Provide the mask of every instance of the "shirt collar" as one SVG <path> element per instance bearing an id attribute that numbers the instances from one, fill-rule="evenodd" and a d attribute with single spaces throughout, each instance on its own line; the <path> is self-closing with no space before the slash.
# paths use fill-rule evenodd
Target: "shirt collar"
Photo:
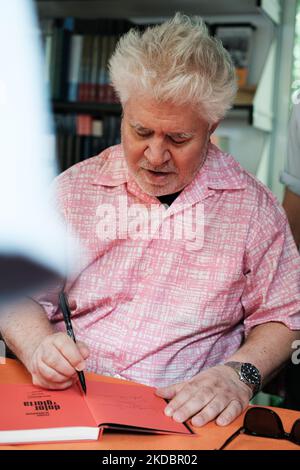
<path id="1" fill-rule="evenodd" d="M 245 189 L 247 185 L 246 173 L 231 155 L 224 153 L 211 143 L 209 145 L 206 161 L 193 180 L 182 192 L 185 193 L 201 196 L 205 194 L 207 189 L 218 190 L 238 190 Z M 145 194 L 130 175 L 127 166 L 124 156 L 122 145 L 117 145 L 107 149 L 99 155 L 99 168 L 92 181 L 92 185 L 101 185 L 113 187 L 128 183 L 128 190 L 142 199 L 150 202 L 157 199 Z"/>
<path id="2" fill-rule="evenodd" d="M 99 161 L 99 167 L 92 181 L 92 185 L 100 185 L 112 187 L 118 186 L 127 182 L 128 180 L 128 171 L 121 144 L 108 148 L 98 155 Z"/>
<path id="3" fill-rule="evenodd" d="M 223 152 L 213 144 L 210 144 L 209 147 L 206 161 L 201 171 L 207 175 L 207 187 L 218 190 L 236 190 L 245 189 L 247 186 L 247 178 L 245 170 L 240 165 L 231 155 Z"/>

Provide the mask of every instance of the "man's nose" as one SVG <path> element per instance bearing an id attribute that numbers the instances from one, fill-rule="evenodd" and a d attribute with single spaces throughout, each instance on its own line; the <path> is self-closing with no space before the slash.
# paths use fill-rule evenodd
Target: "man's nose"
<path id="1" fill-rule="evenodd" d="M 160 141 L 156 140 L 158 141 L 153 141 L 149 143 L 147 148 L 144 153 L 144 154 L 151 165 L 151 166 L 155 168 L 160 167 L 165 164 L 165 163 L 171 159 L 171 155 L 164 142 Z"/>

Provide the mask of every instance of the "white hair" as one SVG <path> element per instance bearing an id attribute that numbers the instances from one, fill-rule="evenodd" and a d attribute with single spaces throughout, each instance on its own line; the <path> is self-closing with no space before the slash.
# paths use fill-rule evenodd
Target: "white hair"
<path id="1" fill-rule="evenodd" d="M 157 26 L 149 27 L 143 32 L 133 29 L 120 38 L 115 51 L 109 62 L 110 78 L 123 107 L 129 97 L 139 93 L 164 102 L 168 101 L 180 105 L 192 105 L 202 117 L 212 124 L 223 118 L 232 105 L 237 90 L 235 70 L 229 54 L 218 39 L 211 37 L 203 20 L 199 17 L 189 17 L 178 12 L 173 18 Z"/>

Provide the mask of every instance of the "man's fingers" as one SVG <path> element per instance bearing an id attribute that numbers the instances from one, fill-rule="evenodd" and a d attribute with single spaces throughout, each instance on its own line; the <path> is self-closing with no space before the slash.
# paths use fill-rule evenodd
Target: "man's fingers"
<path id="1" fill-rule="evenodd" d="M 76 371 L 81 371 L 86 367 L 85 360 L 89 353 L 87 346 L 82 343 L 77 344 L 69 337 L 64 333 L 60 332 L 47 336 L 37 348 L 32 358 L 30 368 L 34 381 L 33 383 L 46 388 L 59 390 L 71 386 L 76 378 Z"/>
<path id="2" fill-rule="evenodd" d="M 86 359 L 89 357 L 90 353 L 90 351 L 87 345 L 84 343 L 80 341 L 77 341 L 77 347 L 78 347 L 83 358 Z"/>
<path id="3" fill-rule="evenodd" d="M 202 399 L 195 395 L 184 403 L 183 405 L 176 409 L 176 410 L 173 415 L 173 419 L 178 422 L 183 422 L 187 420 L 193 416 L 206 405 L 206 401 Z"/>
<path id="4" fill-rule="evenodd" d="M 175 384 L 171 386 L 165 387 L 160 388 L 156 389 L 155 393 L 159 396 L 164 398 L 167 399 L 171 399 L 184 387 L 185 383 L 184 382 L 180 382 L 182 383 Z"/>
<path id="5" fill-rule="evenodd" d="M 71 377 L 75 373 L 74 366 L 70 364 L 70 362 L 66 359 L 61 351 L 54 345 L 56 344 L 52 344 L 48 347 L 44 347 L 40 353 L 39 358 L 36 362 L 38 368 L 41 369 L 41 365 L 45 364 L 48 367 L 58 373 L 66 377 Z"/>
<path id="6" fill-rule="evenodd" d="M 173 419 L 178 422 L 183 422 L 192 417 L 192 425 L 200 427 L 217 418 L 217 424 L 222 425 L 226 425 L 233 421 L 236 417 L 240 415 L 243 410 L 242 404 L 237 400 L 232 400 L 226 407 L 226 402 L 223 397 L 219 396 L 215 397 L 204 405 L 205 400 L 195 396 L 187 401 L 179 408 L 176 411 L 173 415 Z"/>
<path id="7" fill-rule="evenodd" d="M 248 388 L 245 384 L 241 384 L 235 374 L 231 378 L 221 365 L 216 367 L 198 374 L 198 375 L 188 381 L 169 387 L 162 388 L 157 390 L 157 395 L 170 399 L 170 401 L 165 409 L 165 414 L 171 417 L 178 422 L 183 422 L 191 418 L 193 426 L 202 426 L 210 421 L 217 419 L 217 424 L 224 425 L 231 423 L 238 416 L 239 416 L 249 403 L 249 393 Z"/>
<path id="8" fill-rule="evenodd" d="M 49 382 L 44 379 L 40 376 L 33 375 L 32 378 L 32 384 L 46 389 L 57 390 L 63 390 L 68 388 L 73 385 L 73 381 L 71 380 L 66 381 L 62 383 L 57 383 Z"/>
<path id="9" fill-rule="evenodd" d="M 70 338 L 65 334 L 58 334 L 53 340 L 53 344 L 56 348 L 62 357 L 71 365 L 71 367 L 77 370 L 83 370 L 85 367 L 85 361 L 76 343 Z M 60 367 L 58 370 L 64 373 Z"/>
<path id="10" fill-rule="evenodd" d="M 58 384 L 63 384 L 70 381 L 70 377 L 74 376 L 74 372 L 73 368 L 72 371 L 71 375 L 65 375 L 59 372 L 52 367 L 48 365 L 44 362 L 42 362 L 38 364 L 38 371 L 39 373 L 46 382 L 51 382 Z"/>
<path id="11" fill-rule="evenodd" d="M 224 398 L 216 396 L 213 400 L 212 400 L 198 413 L 192 418 L 192 425 L 195 426 L 200 427 L 206 424 L 214 419 L 218 416 L 219 416 L 226 406 L 226 401 L 225 403 Z"/>
<path id="12" fill-rule="evenodd" d="M 225 426 L 229 424 L 237 417 L 242 413 L 245 408 L 239 400 L 232 400 L 224 410 L 218 417 L 216 421 L 216 424 L 220 426 Z"/>
<path id="13" fill-rule="evenodd" d="M 168 405 L 165 411 L 168 416 L 173 416 L 174 421 L 182 422 L 188 419 L 193 416 L 196 412 L 200 410 L 208 404 L 212 399 L 214 395 L 213 390 L 207 388 L 199 389 L 196 384 L 191 383 L 187 383 L 185 386 L 178 394 Z"/>

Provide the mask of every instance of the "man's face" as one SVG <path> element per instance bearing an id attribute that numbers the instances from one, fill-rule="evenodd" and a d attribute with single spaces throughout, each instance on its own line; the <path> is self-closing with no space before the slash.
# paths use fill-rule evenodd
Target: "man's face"
<path id="1" fill-rule="evenodd" d="M 177 192 L 181 190 L 190 183 L 205 160 L 210 134 L 209 124 L 205 121 L 189 106 L 177 106 L 171 103 L 160 103 L 154 100 L 136 96 L 125 103 L 122 124 L 122 142 L 129 171 L 143 191 L 152 196 L 160 196 Z"/>

